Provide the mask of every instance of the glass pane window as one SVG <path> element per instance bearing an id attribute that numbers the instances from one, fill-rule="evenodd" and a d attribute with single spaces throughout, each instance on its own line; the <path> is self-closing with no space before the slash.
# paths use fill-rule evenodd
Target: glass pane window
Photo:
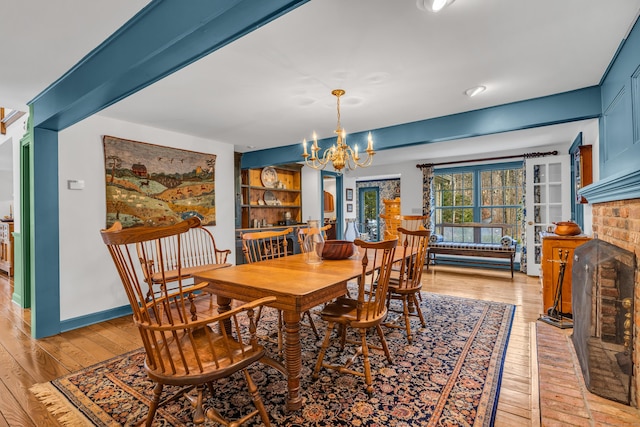
<path id="1" fill-rule="evenodd" d="M 489 223 L 510 225 L 510 235 L 518 240 L 520 236 L 522 215 L 523 177 L 521 165 L 512 163 L 459 168 L 459 173 L 455 168 L 440 172 L 435 171 L 433 192 L 435 197 L 434 216 L 433 221 L 436 226 L 435 232 L 449 232 L 451 236 L 442 236 L 447 240 L 458 242 L 500 243 L 502 232 L 500 228 L 484 229 L 474 236 L 468 228 L 444 228 L 437 225 L 449 223 Z"/>

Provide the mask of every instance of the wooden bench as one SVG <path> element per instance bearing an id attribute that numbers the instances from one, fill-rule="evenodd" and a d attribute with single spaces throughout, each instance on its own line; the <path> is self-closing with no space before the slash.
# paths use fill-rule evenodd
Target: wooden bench
<path id="1" fill-rule="evenodd" d="M 496 258 L 509 259 L 510 263 L 511 277 L 514 273 L 514 262 L 516 250 L 516 241 L 510 237 L 509 231 L 513 227 L 508 224 L 486 223 L 442 223 L 435 226 L 436 232 L 430 236 L 427 269 L 429 264 L 436 264 L 436 255 L 450 255 L 480 258 Z M 480 260 L 473 260 L 465 259 L 458 261 L 473 264 L 491 264 Z"/>
<path id="2" fill-rule="evenodd" d="M 193 217 L 186 220 L 190 226 L 189 230 L 181 236 L 180 246 L 175 235 L 160 239 L 162 250 L 156 247 L 156 241 L 141 242 L 136 245 L 140 259 L 148 260 L 143 266 L 144 277 L 149 287 L 149 297 L 153 291 L 153 285 L 181 280 L 190 280 L 197 273 L 218 268 L 228 267 L 227 258 L 231 252 L 228 248 L 223 250 L 217 248 L 214 237 L 210 231 L 203 227 L 197 217 Z M 146 257 L 141 256 L 141 251 L 145 251 Z M 158 252 L 163 253 L 160 260 Z M 181 268 L 179 273 L 177 268 L 179 264 Z M 177 262 L 180 254 L 180 264 Z"/>

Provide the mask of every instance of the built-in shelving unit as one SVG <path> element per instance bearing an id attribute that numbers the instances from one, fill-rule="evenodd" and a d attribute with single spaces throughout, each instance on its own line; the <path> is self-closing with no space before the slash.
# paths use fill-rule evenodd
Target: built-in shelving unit
<path id="1" fill-rule="evenodd" d="M 302 218 L 301 165 L 282 165 L 275 167 L 241 170 L 241 225 L 242 229 L 271 227 L 285 224 L 285 222 L 292 224 L 300 223 Z"/>

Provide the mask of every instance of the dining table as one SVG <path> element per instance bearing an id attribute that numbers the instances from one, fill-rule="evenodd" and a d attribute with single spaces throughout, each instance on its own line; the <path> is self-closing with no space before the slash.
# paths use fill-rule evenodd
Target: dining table
<path id="1" fill-rule="evenodd" d="M 353 257 L 341 260 L 325 260 L 319 264 L 306 264 L 304 254 L 297 254 L 275 259 L 201 272 L 193 274 L 196 280 L 208 283 L 207 290 L 217 296 L 218 311 L 224 312 L 231 309 L 232 300 L 249 301 L 268 296 L 275 296 L 276 300 L 268 305 L 283 311 L 285 348 L 284 355 L 284 370 L 287 376 L 288 395 L 286 401 L 286 409 L 290 411 L 299 410 L 302 406 L 302 399 L 300 389 L 300 379 L 302 364 L 302 353 L 299 330 L 302 313 L 346 294 L 348 281 L 359 277 L 362 272 L 362 256 L 357 253 Z M 393 261 L 401 260 L 403 251 L 397 250 Z"/>

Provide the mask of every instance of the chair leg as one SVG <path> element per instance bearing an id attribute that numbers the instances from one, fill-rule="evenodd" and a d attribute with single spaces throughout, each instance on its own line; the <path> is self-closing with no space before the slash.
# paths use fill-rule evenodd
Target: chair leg
<path id="1" fill-rule="evenodd" d="M 193 408 L 194 408 L 193 413 L 192 419 L 195 424 L 200 424 L 204 423 L 205 419 L 205 413 L 203 407 L 203 386 L 197 386 L 196 388 L 197 396 L 192 396 L 186 393 L 184 396 L 190 401 Z"/>
<path id="2" fill-rule="evenodd" d="M 146 427 L 151 427 L 157 409 L 159 404 L 163 388 L 163 384 L 158 382 L 154 388 L 154 395 L 151 403 L 149 407 L 149 411 L 147 416 L 146 423 L 145 422 Z"/>
<path id="3" fill-rule="evenodd" d="M 383 331 L 380 325 L 376 325 L 376 329 L 384 351 L 388 361 L 391 364 L 395 363 L 394 362 L 389 350 Z"/>
<path id="4" fill-rule="evenodd" d="M 318 379 L 320 370 L 322 366 L 323 360 L 330 343 L 330 339 L 334 325 L 334 322 L 328 322 L 326 333 L 321 348 L 314 370 L 313 375 L 313 379 Z"/>
<path id="5" fill-rule="evenodd" d="M 407 335 L 407 339 L 410 344 L 412 341 L 411 326 L 409 308 L 409 300 L 407 295 L 403 295 L 402 301 L 403 307 L 403 314 L 405 323 L 405 327 Z"/>
<path id="6" fill-rule="evenodd" d="M 257 387 L 251 377 L 247 369 L 243 369 L 248 388 L 253 400 L 254 404 L 258 411 L 262 421 L 266 427 L 270 427 L 270 421 Z"/>
<path id="7" fill-rule="evenodd" d="M 419 318 L 423 327 L 426 327 L 426 323 L 421 309 L 418 302 L 416 297 L 414 293 L 411 297 L 414 301 L 416 311 Z M 418 295 L 420 295 L 419 292 Z"/>
<path id="8" fill-rule="evenodd" d="M 360 329 L 362 353 L 363 358 L 364 372 L 366 386 L 366 390 L 369 395 L 373 394 L 374 388 L 373 390 L 371 370 L 369 356 L 369 350 L 366 338 L 366 329 Z"/>
<path id="9" fill-rule="evenodd" d="M 314 323 L 310 311 L 305 311 L 303 315 L 307 317 L 309 321 L 311 327 L 316 338 L 316 339 L 320 339 L 320 336 Z"/>

